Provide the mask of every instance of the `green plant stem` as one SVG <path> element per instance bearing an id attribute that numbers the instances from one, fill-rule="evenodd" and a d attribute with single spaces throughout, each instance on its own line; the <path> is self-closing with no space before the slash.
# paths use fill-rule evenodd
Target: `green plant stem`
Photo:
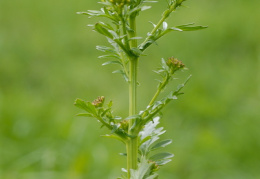
<path id="1" fill-rule="evenodd" d="M 156 93 L 155 94 L 152 99 L 148 105 L 149 106 L 153 104 L 161 92 L 165 87 L 168 83 L 170 79 L 170 77 L 171 76 L 167 75 L 164 80 L 157 89 Z"/>
<path id="2" fill-rule="evenodd" d="M 136 110 L 137 86 L 137 71 L 138 59 L 136 58 L 134 58 L 130 60 L 129 69 L 130 67 L 129 74 L 129 116 L 135 115 L 136 114 Z M 134 120 L 129 120 L 131 121 L 135 120 L 133 119 Z M 132 124 L 129 125 L 132 126 Z"/>
<path id="3" fill-rule="evenodd" d="M 130 60 L 130 64 L 129 85 L 129 116 L 135 115 L 136 113 L 136 107 L 137 87 L 137 70 L 138 58 L 134 58 Z M 126 147 L 127 147 L 127 162 L 128 178 L 130 178 L 130 169 L 137 169 L 137 165 L 138 161 L 137 162 L 138 156 L 138 144 L 137 137 L 133 137 L 135 138 L 129 138 L 129 140 Z M 135 123 L 135 119 L 130 119 L 129 124 L 129 134 L 135 136 L 136 136 L 135 131 L 131 130 L 131 128 L 134 124 Z"/>
<path id="4" fill-rule="evenodd" d="M 121 17 L 122 25 L 123 33 L 124 37 L 124 41 L 125 45 L 128 50 L 130 49 L 128 37 L 126 27 L 126 23 L 124 17 Z"/>
<path id="5" fill-rule="evenodd" d="M 135 115 L 136 113 L 137 90 L 137 75 L 138 57 L 134 56 L 132 56 L 129 61 L 130 62 L 129 67 L 129 116 Z M 126 145 L 127 155 L 127 163 L 128 179 L 130 179 L 131 175 L 130 174 L 130 169 L 137 169 L 138 159 L 138 139 L 139 138 L 135 137 L 133 138 L 129 138 L 129 139 Z M 136 15 L 134 15 L 130 17 L 130 27 L 132 30 L 129 34 L 130 38 L 135 37 L 136 35 L 136 23 L 135 19 Z M 132 130 L 131 129 L 131 128 L 134 124 L 136 119 L 130 119 L 129 124 L 129 134 L 135 136 L 137 136 L 136 131 Z M 130 48 L 137 47 L 137 42 L 136 40 L 132 40 L 130 44 Z"/>
<path id="6" fill-rule="evenodd" d="M 155 94 L 149 103 L 148 106 L 151 106 L 155 101 L 161 92 L 165 87 L 168 83 L 170 79 L 170 77 L 171 76 L 167 75 L 164 80 L 157 89 L 156 93 Z M 142 116 L 143 119 L 147 114 L 147 112 L 144 112 Z"/>
<path id="7" fill-rule="evenodd" d="M 160 27 L 163 23 L 176 8 L 182 4 L 179 4 L 179 5 L 175 3 L 171 5 L 168 10 L 165 11 L 162 17 L 154 28 L 150 33 L 150 34 L 144 41 L 140 46 L 140 50 L 145 51 L 145 49 L 146 49 L 153 43 L 151 43 L 147 45 L 146 44 L 155 34 L 156 32 Z"/>
<path id="8" fill-rule="evenodd" d="M 141 46 L 141 50 L 144 51 L 149 45 L 148 46 L 144 46 L 151 38 L 152 37 L 153 37 L 156 32 L 160 27 L 167 17 L 165 16 L 163 16 L 158 23 L 150 33 L 150 37 L 149 35 L 140 46 Z"/>

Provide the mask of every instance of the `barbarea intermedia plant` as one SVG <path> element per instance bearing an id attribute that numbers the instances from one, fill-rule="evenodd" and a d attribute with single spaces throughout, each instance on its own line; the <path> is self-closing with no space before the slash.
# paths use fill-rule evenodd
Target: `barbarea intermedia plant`
<path id="1" fill-rule="evenodd" d="M 105 104 L 105 97 L 101 96 L 91 102 L 78 99 L 75 100 L 75 105 L 85 111 L 77 115 L 91 118 L 95 118 L 101 123 L 102 127 L 106 127 L 110 132 L 104 137 L 114 138 L 124 143 L 126 147 L 126 151 L 127 169 L 123 169 L 124 174 L 121 175 L 120 179 L 155 179 L 159 177 L 157 173 L 160 167 L 171 161 L 173 154 L 165 152 L 161 153 L 157 150 L 168 145 L 173 141 L 170 139 L 159 141 L 159 137 L 166 131 L 161 127 L 156 127 L 159 123 L 161 110 L 170 102 L 177 99 L 182 93 L 181 91 L 191 76 L 189 76 L 186 81 L 168 94 L 164 94 L 163 98 L 158 99 L 160 94 L 163 94 L 164 89 L 172 80 L 178 71 L 185 69 L 185 65 L 178 58 L 171 57 L 161 60 L 161 65 L 156 72 L 161 78 L 154 95 L 145 109 L 137 112 L 137 86 L 138 62 L 144 54 L 145 50 L 164 36 L 171 32 L 179 32 L 200 30 L 206 28 L 205 26 L 197 26 L 192 23 L 183 25 L 169 26 L 166 21 L 170 15 L 183 5 L 184 0 L 166 0 L 159 3 L 165 3 L 167 7 L 162 14 L 161 18 L 158 23 L 151 22 L 152 26 L 151 31 L 148 32 L 146 37 L 141 37 L 137 36 L 137 26 L 136 19 L 141 12 L 150 9 L 152 4 L 158 1 L 144 0 L 103 0 L 99 2 L 103 7 L 99 10 L 89 10 L 85 12 L 78 12 L 78 14 L 83 14 L 91 17 L 106 18 L 105 22 L 100 21 L 93 25 L 93 30 L 104 36 L 111 46 L 97 46 L 96 49 L 106 53 L 98 58 L 114 59 L 106 62 L 102 65 L 118 64 L 121 68 L 112 73 L 121 73 L 129 87 L 129 117 L 119 117 L 113 113 L 112 106 L 112 100 Z M 142 42 L 138 45 L 138 40 Z"/>

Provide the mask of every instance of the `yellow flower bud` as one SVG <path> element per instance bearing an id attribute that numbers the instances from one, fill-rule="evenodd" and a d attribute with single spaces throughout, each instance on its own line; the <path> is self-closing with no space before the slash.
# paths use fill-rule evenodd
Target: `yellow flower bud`
<path id="1" fill-rule="evenodd" d="M 173 73 L 178 70 L 181 69 L 182 69 L 186 66 L 181 62 L 183 61 L 180 61 L 177 59 L 173 57 L 170 57 L 167 61 L 166 63 L 169 68 L 170 68 L 171 72 L 172 73 Z"/>
<path id="2" fill-rule="evenodd" d="M 105 98 L 104 96 L 101 96 L 99 97 L 92 102 L 92 104 L 96 107 L 102 107 L 104 102 Z"/>

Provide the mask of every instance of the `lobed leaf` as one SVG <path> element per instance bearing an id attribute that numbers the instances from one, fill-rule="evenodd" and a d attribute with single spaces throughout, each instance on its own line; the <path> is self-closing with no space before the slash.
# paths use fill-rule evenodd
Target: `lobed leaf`
<path id="1" fill-rule="evenodd" d="M 143 157 L 141 157 L 140 162 L 138 165 L 138 169 L 136 170 L 131 169 L 130 171 L 131 175 L 131 178 L 129 179 L 141 179 L 145 178 L 145 176 L 149 175 L 151 171 L 151 169 L 152 163 L 148 163 L 148 161 Z"/>
<path id="2" fill-rule="evenodd" d="M 156 127 L 159 123 L 159 119 L 161 118 L 157 117 L 152 120 L 154 121 L 151 121 L 145 125 L 144 129 L 139 133 L 141 141 L 147 137 L 150 136 L 152 136 L 152 134 L 155 130 Z"/>
<path id="3" fill-rule="evenodd" d="M 75 103 L 73 104 L 76 106 L 86 111 L 94 116 L 98 115 L 97 114 L 97 112 L 95 106 L 90 102 L 86 102 L 80 99 L 76 99 Z"/>
<path id="4" fill-rule="evenodd" d="M 86 104 L 83 100 L 79 99 L 76 99 L 74 103 L 75 106 L 80 108 L 84 110 L 88 110 Z"/>
<path id="5" fill-rule="evenodd" d="M 154 137 L 150 137 L 152 138 L 148 140 L 142 144 L 139 148 L 140 151 L 143 156 L 147 156 L 150 152 L 151 151 L 150 148 L 151 145 L 158 140 L 159 140 L 159 137 L 157 136 L 152 136 Z"/>

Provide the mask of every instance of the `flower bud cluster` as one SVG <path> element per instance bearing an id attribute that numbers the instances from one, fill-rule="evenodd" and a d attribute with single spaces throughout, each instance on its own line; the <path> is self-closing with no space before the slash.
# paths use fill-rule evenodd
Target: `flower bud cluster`
<path id="1" fill-rule="evenodd" d="M 159 170 L 160 168 L 160 167 L 156 162 L 149 160 L 149 163 L 153 164 L 151 166 L 151 172 L 155 172 Z"/>
<path id="2" fill-rule="evenodd" d="M 177 59 L 173 57 L 172 57 L 168 58 L 168 59 L 166 63 L 169 68 L 170 68 L 170 72 L 173 74 L 175 72 L 180 69 L 182 69 L 186 66 L 181 62 L 183 61 L 180 61 Z"/>
<path id="3" fill-rule="evenodd" d="M 120 125 L 123 130 L 127 132 L 129 127 L 129 121 L 128 120 L 124 120 L 120 122 Z"/>
<path id="4" fill-rule="evenodd" d="M 132 1 L 130 0 L 108 0 L 115 5 L 117 5 L 121 7 L 123 7 L 125 5 L 130 3 Z"/>
<path id="5" fill-rule="evenodd" d="M 92 102 L 92 104 L 96 107 L 102 107 L 104 103 L 105 97 L 103 96 L 101 96 L 99 97 Z"/>

